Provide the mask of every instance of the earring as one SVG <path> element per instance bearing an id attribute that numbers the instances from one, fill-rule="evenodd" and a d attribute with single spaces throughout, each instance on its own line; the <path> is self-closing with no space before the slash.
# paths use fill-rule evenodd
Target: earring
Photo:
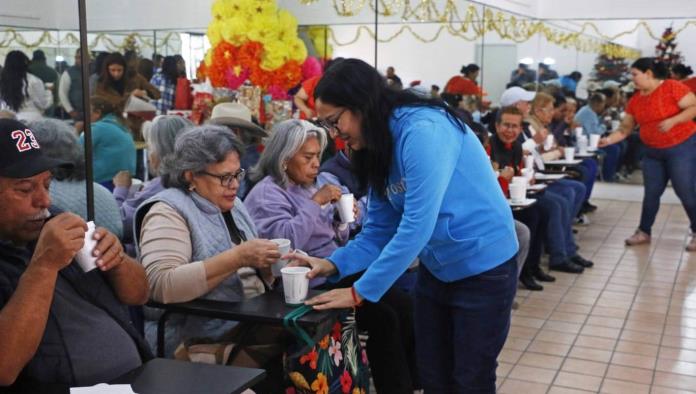
<path id="1" fill-rule="evenodd" d="M 189 185 L 188 190 L 190 192 L 196 191 L 195 190 L 195 186 L 193 185 Z"/>
<path id="2" fill-rule="evenodd" d="M 283 164 L 282 169 L 284 170 L 282 171 L 287 171 L 287 164 Z"/>

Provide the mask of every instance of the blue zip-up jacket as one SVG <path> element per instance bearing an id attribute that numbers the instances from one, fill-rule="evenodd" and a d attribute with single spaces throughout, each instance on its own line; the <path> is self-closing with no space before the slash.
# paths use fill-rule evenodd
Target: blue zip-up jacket
<path id="1" fill-rule="evenodd" d="M 367 221 L 359 235 L 344 247 L 337 250 L 329 257 L 339 271 L 338 278 L 367 270 L 354 285 L 360 295 L 372 302 L 378 301 L 416 257 L 435 277 L 444 282 L 451 282 L 487 271 L 507 261 L 517 253 L 518 247 L 511 210 L 497 182 L 489 160 L 477 137 L 469 128 L 464 132 L 442 109 L 426 107 L 403 107 L 394 111 L 389 123 L 394 143 L 392 160 L 386 197 L 378 196 L 373 189 L 369 191 Z"/>

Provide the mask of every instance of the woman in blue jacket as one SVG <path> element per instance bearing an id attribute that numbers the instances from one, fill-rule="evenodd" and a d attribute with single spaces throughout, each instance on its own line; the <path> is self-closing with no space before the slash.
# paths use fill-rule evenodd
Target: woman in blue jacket
<path id="1" fill-rule="evenodd" d="M 495 393 L 496 360 L 509 331 L 511 307 L 517 282 L 515 258 L 518 248 L 511 211 L 497 183 L 489 161 L 475 134 L 458 120 L 450 109 L 440 101 L 420 98 L 412 94 L 388 89 L 384 78 L 364 61 L 350 58 L 328 69 L 316 88 L 317 112 L 325 128 L 335 136 L 340 136 L 354 152 L 352 159 L 357 176 L 362 185 L 369 187 L 367 221 L 358 237 L 325 259 L 294 257 L 312 268 L 309 277 L 328 276 L 335 280 L 363 271 L 362 277 L 350 288 L 332 290 L 306 302 L 318 309 L 354 307 L 364 301 L 377 302 L 417 256 L 421 261 L 415 293 L 416 347 L 422 386 L 426 393 Z"/>

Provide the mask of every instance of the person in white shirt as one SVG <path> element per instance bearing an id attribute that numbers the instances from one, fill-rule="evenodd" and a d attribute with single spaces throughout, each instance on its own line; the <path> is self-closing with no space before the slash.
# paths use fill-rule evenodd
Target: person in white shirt
<path id="1" fill-rule="evenodd" d="M 15 50 L 8 53 L 6 58 L 4 67 L 0 73 L 0 109 L 8 109 L 16 113 L 18 120 L 28 122 L 41 119 L 45 110 L 52 104 L 52 93 L 44 87 L 44 83 L 37 77 L 28 73 L 29 59 L 23 52 Z"/>

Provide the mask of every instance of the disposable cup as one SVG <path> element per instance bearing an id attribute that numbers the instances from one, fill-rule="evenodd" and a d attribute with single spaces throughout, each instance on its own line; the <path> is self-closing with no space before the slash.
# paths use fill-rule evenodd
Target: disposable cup
<path id="1" fill-rule="evenodd" d="M 523 176 L 514 176 L 511 183 L 514 184 L 519 183 L 523 184 L 527 184 L 528 182 L 528 181 L 527 177 Z"/>
<path id="2" fill-rule="evenodd" d="M 91 221 L 87 223 L 88 229 L 85 235 L 83 248 L 76 254 L 75 259 L 84 272 L 89 272 L 97 267 L 96 263 L 97 257 L 93 256 L 93 251 L 97 244 L 97 241 L 93 239 L 93 237 L 95 230 L 95 223 Z"/>
<path id="3" fill-rule="evenodd" d="M 582 137 L 577 139 L 577 144 L 578 150 L 580 154 L 587 154 L 588 142 L 587 138 L 584 136 L 580 136 Z"/>
<path id="4" fill-rule="evenodd" d="M 516 203 L 523 203 L 526 198 L 526 184 L 518 183 L 514 183 L 509 185 L 510 195 L 511 202 Z"/>
<path id="5" fill-rule="evenodd" d="M 554 136 L 552 135 L 548 135 L 544 143 L 544 149 L 547 151 L 552 149 L 553 148 L 554 140 Z"/>
<path id="6" fill-rule="evenodd" d="M 278 245 L 281 256 L 283 256 L 289 253 L 291 248 L 291 241 L 287 239 L 272 239 L 271 241 Z M 285 267 L 288 263 L 288 259 L 279 259 L 276 263 L 271 266 L 271 269 L 274 277 L 281 277 L 281 269 Z"/>
<path id="7" fill-rule="evenodd" d="M 574 158 L 575 152 L 575 148 L 571 147 L 567 147 L 565 148 L 564 149 L 564 156 L 567 161 L 572 161 Z"/>
<path id="8" fill-rule="evenodd" d="M 529 181 L 531 181 L 534 177 L 534 170 L 526 168 L 521 170 L 523 176 Z"/>
<path id="9" fill-rule="evenodd" d="M 535 168 L 534 167 L 534 158 L 531 154 L 526 156 L 525 156 L 524 160 L 525 166 L 524 164 L 524 168 L 531 169 Z"/>
<path id="10" fill-rule="evenodd" d="M 590 134 L 589 143 L 591 148 L 593 149 L 597 149 L 600 138 L 600 135 L 596 134 L 592 134 L 591 136 Z"/>
<path id="11" fill-rule="evenodd" d="M 293 305 L 298 305 L 303 304 L 307 297 L 309 285 L 309 280 L 306 275 L 311 271 L 308 267 L 285 267 L 281 269 L 284 294 L 286 304 Z"/>
<path id="12" fill-rule="evenodd" d="M 342 195 L 337 204 L 338 209 L 342 224 L 343 223 L 352 223 L 355 221 L 354 214 L 354 198 L 353 194 L 348 193 Z"/>

